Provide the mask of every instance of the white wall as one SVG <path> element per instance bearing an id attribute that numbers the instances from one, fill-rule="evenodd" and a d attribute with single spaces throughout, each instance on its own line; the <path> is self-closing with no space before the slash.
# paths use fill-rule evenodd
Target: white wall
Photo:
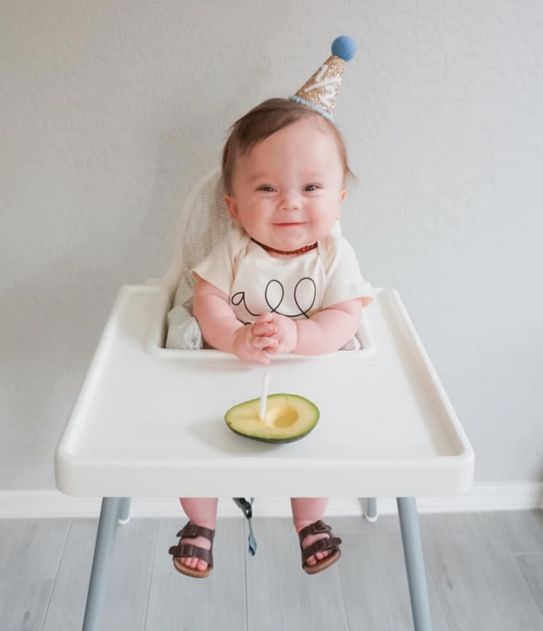
<path id="1" fill-rule="evenodd" d="M 162 274 L 178 207 L 194 182 L 217 162 L 228 125 L 265 97 L 291 95 L 326 58 L 330 42 L 341 32 L 359 39 L 359 54 L 348 67 L 335 117 L 347 138 L 352 166 L 361 180 L 351 191 L 342 225 L 357 250 L 366 276 L 375 284 L 399 290 L 476 451 L 478 481 L 539 481 L 543 479 L 543 408 L 542 385 L 543 321 L 541 237 L 543 226 L 543 6 L 539 0 L 302 1 L 104 1 L 43 0 L 32 2 L 3 1 L 0 5 L 0 271 L 0 489 L 53 489 L 53 454 L 78 391 L 118 286 Z"/>

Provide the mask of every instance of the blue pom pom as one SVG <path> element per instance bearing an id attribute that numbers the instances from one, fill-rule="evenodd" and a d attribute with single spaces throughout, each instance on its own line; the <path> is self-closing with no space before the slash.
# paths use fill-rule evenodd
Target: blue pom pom
<path id="1" fill-rule="evenodd" d="M 357 45 L 353 38 L 346 36 L 339 36 L 333 41 L 332 46 L 332 54 L 337 56 L 341 58 L 346 61 L 350 61 L 354 56 L 356 52 Z"/>

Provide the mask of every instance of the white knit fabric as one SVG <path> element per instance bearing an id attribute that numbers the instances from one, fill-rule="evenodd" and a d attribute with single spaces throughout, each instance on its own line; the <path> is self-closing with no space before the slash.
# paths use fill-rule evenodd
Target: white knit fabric
<path id="1" fill-rule="evenodd" d="M 192 206 L 184 209 L 188 217 L 181 244 L 181 274 L 174 300 L 174 305 L 168 315 L 168 333 L 166 343 L 166 348 L 189 349 L 199 349 L 204 347 L 200 327 L 192 314 L 192 297 L 194 282 L 190 270 L 206 257 L 217 243 L 224 238 L 232 226 L 224 199 L 224 192 L 221 175 L 217 173 L 202 183 L 199 193 L 193 198 Z"/>
<path id="2" fill-rule="evenodd" d="M 196 350 L 204 347 L 200 328 L 192 313 L 192 296 L 195 283 L 190 270 L 206 257 L 217 243 L 226 236 L 232 225 L 224 199 L 224 192 L 220 172 L 215 172 L 200 185 L 200 190 L 193 195 L 189 206 L 184 209 L 187 220 L 179 241 L 177 256 L 181 257 L 179 282 L 174 299 L 174 304 L 168 315 L 168 328 L 166 348 Z M 361 347 L 358 338 L 354 337 L 341 350 L 357 350 Z M 336 224 L 335 230 L 339 231 L 339 225 Z"/>

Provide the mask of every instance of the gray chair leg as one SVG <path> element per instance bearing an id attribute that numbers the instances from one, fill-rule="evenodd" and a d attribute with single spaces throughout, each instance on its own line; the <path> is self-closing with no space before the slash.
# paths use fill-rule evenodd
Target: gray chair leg
<path id="1" fill-rule="evenodd" d="M 365 519 L 370 522 L 374 522 L 377 521 L 378 517 L 377 505 L 377 501 L 375 497 L 366 498 L 366 506 L 364 514 Z"/>
<path id="2" fill-rule="evenodd" d="M 103 498 L 94 553 L 93 563 L 88 591 L 82 631 L 97 631 L 99 627 L 99 620 L 103 606 L 107 589 L 107 581 L 114 548 L 116 531 L 117 531 L 120 512 L 121 498 Z"/>
<path id="3" fill-rule="evenodd" d="M 415 631 L 432 631 L 432 626 L 424 562 L 415 498 L 411 497 L 404 498 L 398 497 L 397 500 L 406 567 L 414 626 Z"/>
<path id="4" fill-rule="evenodd" d="M 131 498 L 121 498 L 119 508 L 119 516 L 118 520 L 120 525 L 126 525 L 130 520 L 130 510 Z"/>

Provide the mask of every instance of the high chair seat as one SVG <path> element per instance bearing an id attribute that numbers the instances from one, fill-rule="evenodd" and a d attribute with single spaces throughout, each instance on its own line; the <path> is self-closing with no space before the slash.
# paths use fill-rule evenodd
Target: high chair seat
<path id="1" fill-rule="evenodd" d="M 314 430 L 302 440 L 278 446 L 248 440 L 229 431 L 222 416 L 234 404 L 258 397 L 264 367 L 240 361 L 237 357 L 214 350 L 185 350 L 165 348 L 167 318 L 180 277 L 189 269 L 180 254 L 190 229 L 183 214 L 171 266 L 165 276 L 148 284 L 122 287 L 55 456 L 58 489 L 69 495 L 104 497 L 83 630 L 97 629 L 117 522 L 126 516 L 129 496 L 210 496 L 397 497 L 404 544 L 415 628 L 419 631 L 429 631 L 431 625 L 414 497 L 456 495 L 468 491 L 473 475 L 474 453 L 396 290 L 376 289 L 373 303 L 364 309 L 357 336 L 363 348 L 316 357 L 276 356 L 268 368 L 271 392 L 296 393 L 312 400 L 320 409 L 320 419 Z M 177 304 L 184 305 L 189 298 L 187 286 Z M 209 187 L 209 177 L 201 186 Z"/>

